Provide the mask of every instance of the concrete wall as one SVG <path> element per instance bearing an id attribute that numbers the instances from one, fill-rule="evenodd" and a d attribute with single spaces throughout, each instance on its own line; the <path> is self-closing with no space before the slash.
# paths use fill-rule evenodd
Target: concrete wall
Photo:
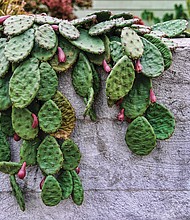
<path id="1" fill-rule="evenodd" d="M 157 96 L 158 102 L 165 104 L 168 108 L 172 110 L 176 118 L 176 129 L 174 134 L 169 140 L 163 141 L 158 141 L 157 146 L 150 155 L 143 157 L 133 155 L 129 150 L 125 143 L 124 138 L 127 127 L 127 123 L 122 123 L 115 120 L 116 116 L 118 112 L 116 107 L 110 109 L 107 106 L 104 91 L 106 74 L 101 72 L 102 84 L 101 92 L 97 99 L 97 105 L 98 121 L 94 123 L 87 119 L 83 119 L 82 115 L 84 108 L 83 101 L 75 93 L 71 85 L 71 81 L 70 74 L 60 75 L 60 89 L 69 99 L 75 108 L 77 116 L 77 126 L 73 133 L 72 137 L 78 144 L 82 153 L 81 168 L 80 176 L 83 182 L 85 193 L 85 198 L 84 203 L 81 207 L 77 207 L 70 199 L 63 201 L 55 207 L 47 207 L 41 202 L 39 185 L 42 175 L 38 167 L 32 167 L 28 169 L 27 176 L 24 180 L 19 181 L 24 191 L 26 200 L 26 211 L 23 213 L 19 208 L 14 197 L 11 192 L 8 176 L 0 173 L 0 220 L 100 220 L 190 220 L 190 107 L 190 76 L 189 72 L 190 66 L 190 47 L 182 47 L 174 53 L 174 59 L 172 67 L 159 78 L 154 80 L 154 88 Z M 18 160 L 19 143 L 12 146 L 14 162 Z M 190 41 L 185 42 L 183 39 L 182 46 L 188 45 Z"/>

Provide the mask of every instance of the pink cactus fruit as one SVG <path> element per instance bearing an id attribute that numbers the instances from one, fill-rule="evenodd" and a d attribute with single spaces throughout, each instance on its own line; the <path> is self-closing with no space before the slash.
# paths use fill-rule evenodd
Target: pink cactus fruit
<path id="1" fill-rule="evenodd" d="M 13 137 L 13 139 L 16 141 L 18 141 L 22 138 L 17 134 L 15 133 Z"/>
<path id="2" fill-rule="evenodd" d="M 135 62 L 135 71 L 138 73 L 142 72 L 142 66 L 140 62 L 140 59 L 137 59 Z"/>
<path id="3" fill-rule="evenodd" d="M 32 112 L 33 121 L 32 128 L 36 129 L 34 128 L 38 127 L 38 120 L 37 116 L 33 113 Z"/>
<path id="4" fill-rule="evenodd" d="M 40 183 L 40 188 L 41 190 L 45 181 L 46 177 L 43 177 L 43 178 Z"/>
<path id="5" fill-rule="evenodd" d="M 10 15 L 6 15 L 4 16 L 0 16 L 0 24 L 4 24 L 3 23 L 6 19 L 10 17 Z"/>
<path id="6" fill-rule="evenodd" d="M 109 73 L 111 70 L 110 66 L 108 65 L 105 59 L 102 61 L 103 68 L 105 72 Z"/>
<path id="7" fill-rule="evenodd" d="M 59 26 L 57 25 L 51 25 L 51 27 L 52 27 L 54 31 L 58 31 L 59 30 Z"/>
<path id="8" fill-rule="evenodd" d="M 118 115 L 117 118 L 118 120 L 123 122 L 125 118 L 124 112 L 124 108 L 122 109 L 121 110 Z"/>
<path id="9" fill-rule="evenodd" d="M 156 97 L 154 92 L 152 88 L 150 90 L 150 99 L 151 103 L 155 103 L 156 101 Z"/>
<path id="10" fill-rule="evenodd" d="M 66 62 L 66 56 L 64 52 L 61 47 L 58 47 L 58 60 L 60 63 L 65 62 Z"/>
<path id="11" fill-rule="evenodd" d="M 78 166 L 75 170 L 78 175 L 80 172 L 80 168 Z"/>
<path id="12" fill-rule="evenodd" d="M 17 175 L 20 179 L 24 179 L 24 178 L 26 175 L 26 162 L 23 162 L 23 163 L 20 170 L 19 171 Z"/>

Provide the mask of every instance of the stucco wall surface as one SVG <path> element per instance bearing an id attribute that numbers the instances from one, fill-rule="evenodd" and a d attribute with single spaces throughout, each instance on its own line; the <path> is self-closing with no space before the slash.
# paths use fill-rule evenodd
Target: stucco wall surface
<path id="1" fill-rule="evenodd" d="M 68 98 L 76 110 L 77 118 L 77 124 L 72 136 L 74 140 L 79 146 L 82 153 L 82 158 L 80 166 L 81 170 L 80 174 L 85 190 L 85 199 L 83 205 L 78 208 L 70 199 L 63 201 L 58 205 L 54 207 L 47 207 L 41 202 L 39 185 L 42 175 L 38 167 L 32 167 L 27 169 L 27 177 L 19 182 L 24 191 L 26 202 L 26 212 L 21 212 L 12 193 L 8 176 L 0 173 L 0 220 L 78 220 L 190 220 L 190 106 L 190 47 L 186 46 L 190 41 L 188 40 L 182 40 L 181 47 L 174 54 L 174 60 L 171 68 L 160 77 L 153 81 L 154 87 L 158 102 L 162 103 L 168 107 L 174 114 L 176 119 L 176 129 L 174 134 L 169 140 L 157 142 L 157 146 L 150 155 L 143 157 L 133 155 L 128 148 L 124 139 L 127 128 L 127 123 L 122 123 L 116 120 L 116 116 L 119 110 L 116 107 L 108 108 L 104 91 L 105 85 L 106 73 L 101 72 L 101 92 L 97 98 L 96 103 L 96 109 L 98 116 L 97 122 L 93 123 L 87 117 L 84 121 L 82 114 L 83 114 L 84 106 L 82 99 L 76 95 L 72 87 L 70 73 L 60 75 L 60 89 Z M 20 143 L 12 144 L 12 157 L 14 161 L 18 161 L 19 147 Z"/>

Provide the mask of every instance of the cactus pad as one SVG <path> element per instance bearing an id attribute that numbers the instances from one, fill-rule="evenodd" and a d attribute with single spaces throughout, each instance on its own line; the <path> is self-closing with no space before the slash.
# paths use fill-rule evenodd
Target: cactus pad
<path id="1" fill-rule="evenodd" d="M 11 157 L 11 153 L 9 144 L 4 133 L 0 130 L 0 161 L 10 161 Z"/>
<path id="2" fill-rule="evenodd" d="M 82 186 L 82 184 L 80 178 L 77 173 L 73 170 L 71 171 L 70 171 L 72 176 L 73 182 L 73 187 L 72 198 L 74 203 L 78 205 L 82 205 L 84 198 L 84 190 Z"/>
<path id="3" fill-rule="evenodd" d="M 121 109 L 124 108 L 125 110 L 125 116 L 126 116 L 131 119 L 137 118 L 136 117 L 144 114 L 150 103 L 150 98 L 149 100 L 151 84 L 150 78 L 147 77 L 142 75 L 143 74 L 137 74 L 132 88 L 126 96 L 125 96 L 121 105 Z"/>
<path id="4" fill-rule="evenodd" d="M 62 94 L 58 91 L 57 92 L 53 98 L 52 99 L 56 104 L 61 111 L 62 118 L 62 122 L 61 126 L 58 131 L 52 134 L 51 135 L 57 138 L 67 139 L 71 134 L 75 126 L 76 117 L 75 115 L 75 111 L 68 99 Z"/>
<path id="5" fill-rule="evenodd" d="M 140 38 L 136 33 L 135 31 L 128 27 L 126 27 L 122 29 L 121 38 L 122 45 L 126 53 L 129 57 L 133 59 L 137 59 L 141 57 L 143 53 L 143 44 Z"/>
<path id="6" fill-rule="evenodd" d="M 164 44 L 164 42 L 160 39 L 151 35 L 145 34 L 147 35 L 142 36 L 145 38 L 157 47 L 162 55 L 164 62 L 164 70 L 166 70 L 171 66 L 172 62 L 172 54 L 170 50 L 166 44 Z"/>
<path id="7" fill-rule="evenodd" d="M 123 97 L 131 90 L 135 77 L 135 73 L 132 61 L 126 56 L 123 56 L 116 64 L 113 68 L 108 77 L 106 81 L 106 95 L 108 99 L 114 100 L 116 101 Z"/>
<path id="8" fill-rule="evenodd" d="M 36 95 L 39 89 L 40 81 L 40 72 L 38 67 L 39 63 L 39 61 L 35 58 L 30 58 L 19 65 L 14 72 L 10 80 L 10 86 L 9 91 L 12 103 L 13 103 L 15 107 L 22 108 L 23 108 L 27 106 L 32 102 Z"/>
<path id="9" fill-rule="evenodd" d="M 101 22 L 91 27 L 89 31 L 89 35 L 94 36 L 101 35 L 111 31 L 115 25 L 116 21 L 115 23 L 115 20 L 111 20 L 107 21 Z"/>
<path id="10" fill-rule="evenodd" d="M 93 13 L 89 15 L 87 15 L 87 17 L 92 15 L 96 15 L 96 19 L 99 23 L 100 22 L 104 21 L 109 20 L 110 17 L 112 13 L 110 12 L 112 11 L 106 10 L 99 10 L 101 11 L 96 11 Z"/>
<path id="11" fill-rule="evenodd" d="M 125 55 L 124 50 L 121 43 L 116 41 L 111 41 L 110 44 L 110 49 L 111 57 L 114 62 L 115 63 L 116 63 Z"/>
<path id="12" fill-rule="evenodd" d="M 6 111 L 2 111 L 0 117 L 0 123 L 2 127 L 1 128 L 2 132 L 7 136 L 12 136 L 14 135 L 14 131 L 12 125 L 11 113 L 11 109 L 7 109 Z"/>
<path id="13" fill-rule="evenodd" d="M 125 20 L 121 20 L 117 19 L 116 22 L 115 26 L 118 28 L 122 28 L 131 26 L 131 25 L 136 23 L 140 20 L 137 18 L 133 18 L 131 19 Z"/>
<path id="14" fill-rule="evenodd" d="M 52 175 L 58 173 L 62 166 L 63 160 L 63 155 L 59 145 L 58 144 L 55 138 L 51 136 L 46 136 L 38 148 L 37 155 L 37 161 L 39 166 L 42 171 L 43 172 L 48 175 Z"/>
<path id="15" fill-rule="evenodd" d="M 9 84 L 10 76 L 8 75 L 6 76 L 4 77 L 6 78 L 0 78 L 0 111 L 6 110 L 7 109 L 12 105 L 11 100 L 9 94 Z"/>
<path id="16" fill-rule="evenodd" d="M 160 31 L 165 33 L 167 37 L 175 37 L 179 35 L 184 31 L 187 29 L 188 22 L 186 20 L 178 19 L 177 20 L 173 20 L 164 22 L 162 23 L 158 23 L 152 26 L 152 30 L 155 31 Z"/>
<path id="17" fill-rule="evenodd" d="M 133 14 L 132 14 L 129 12 L 122 12 L 111 16 L 110 19 L 123 18 L 126 20 L 131 19 L 133 18 Z"/>
<path id="18" fill-rule="evenodd" d="M 70 139 L 68 139 L 64 141 L 61 147 L 61 148 L 63 155 L 64 160 L 63 163 L 63 169 L 66 170 L 71 170 L 75 169 L 78 165 L 80 161 L 81 156 L 78 146 Z"/>
<path id="19" fill-rule="evenodd" d="M 89 90 L 88 95 L 87 99 L 86 97 L 87 100 L 85 109 L 83 115 L 84 117 L 89 114 L 90 109 L 91 110 L 94 100 L 94 89 L 91 87 Z"/>
<path id="20" fill-rule="evenodd" d="M 87 30 L 81 29 L 80 30 L 80 37 L 76 40 L 69 41 L 71 42 L 71 43 L 80 49 L 87 52 L 95 54 L 100 54 L 104 52 L 105 50 L 104 44 L 102 40 L 98 37 L 92 37 L 89 35 Z"/>
<path id="21" fill-rule="evenodd" d="M 70 172 L 71 171 L 62 171 L 60 175 L 58 176 L 57 180 L 59 183 L 62 190 L 62 198 L 63 200 L 69 198 L 69 197 L 71 194 L 73 190 L 73 183 L 72 176 Z"/>
<path id="22" fill-rule="evenodd" d="M 7 162 L 4 161 L 0 162 L 0 172 L 7 174 L 14 175 L 12 174 L 17 174 L 20 169 L 22 165 L 22 164 L 14 162 Z"/>
<path id="23" fill-rule="evenodd" d="M 38 127 L 36 128 L 32 128 L 33 120 L 32 113 L 26 108 L 20 109 L 13 107 L 12 110 L 12 123 L 14 131 L 23 139 L 25 140 L 29 140 L 33 139 L 37 136 L 38 132 Z"/>
<path id="24" fill-rule="evenodd" d="M 10 39 L 7 43 L 4 53 L 7 58 L 10 62 L 19 62 L 25 59 L 30 53 L 33 47 L 34 43 L 34 29 L 29 29 L 23 33 Z"/>
<path id="25" fill-rule="evenodd" d="M 72 75 L 72 83 L 77 94 L 81 96 L 82 97 L 86 97 L 88 96 L 88 92 L 89 90 L 92 86 L 92 81 L 93 79 L 91 67 L 89 62 L 85 55 L 82 53 L 80 53 L 79 56 L 78 60 L 73 70 Z"/>
<path id="26" fill-rule="evenodd" d="M 145 116 L 153 128 L 156 135 L 156 138 L 162 140 L 167 139 L 173 134 L 175 127 L 175 120 L 173 115 L 167 108 L 160 104 L 156 103 L 150 105 L 146 112 L 146 116 Z"/>
<path id="27" fill-rule="evenodd" d="M 79 26 L 84 24 L 88 24 L 87 23 L 95 21 L 97 16 L 95 15 L 90 15 L 92 16 L 87 16 L 83 18 L 75 19 L 69 22 L 71 23 L 71 24 L 75 26 Z"/>
<path id="28" fill-rule="evenodd" d="M 57 106 L 52 100 L 49 100 L 45 102 L 41 108 L 38 114 L 39 120 L 39 125 L 42 130 L 47 133 L 52 133 L 57 131 L 60 127 L 62 122 L 62 118 L 61 111 Z"/>
<path id="29" fill-rule="evenodd" d="M 143 74 L 148 77 L 157 77 L 163 73 L 164 69 L 164 61 L 162 55 L 156 46 L 154 45 L 150 42 L 144 38 L 141 38 L 144 45 L 144 51 L 143 55 L 141 59 L 141 65 L 143 66 L 142 71 Z"/>
<path id="30" fill-rule="evenodd" d="M 37 137 L 36 139 L 29 141 L 24 140 L 22 143 L 21 147 L 20 148 L 20 161 L 21 163 L 26 162 L 27 166 L 34 165 L 38 164 L 37 163 L 37 149 L 40 144 L 40 141 Z"/>
<path id="31" fill-rule="evenodd" d="M 56 42 L 55 47 L 51 48 L 53 49 L 47 50 L 39 46 L 37 42 L 35 42 L 32 52 L 32 56 L 33 56 L 42 61 L 47 61 L 51 59 L 55 54 L 57 50 L 58 45 L 58 41 L 56 37 Z"/>
<path id="32" fill-rule="evenodd" d="M 25 211 L 25 203 L 23 194 L 21 190 L 21 189 L 16 181 L 15 175 L 10 175 L 9 178 L 10 178 L 10 182 L 13 192 L 14 195 L 18 203 L 21 210 L 24 211 Z"/>
<path id="33" fill-rule="evenodd" d="M 33 24 L 34 22 L 34 16 L 32 15 L 14 15 L 16 16 L 12 16 L 6 19 L 3 24 L 4 26 L 4 33 L 5 35 L 9 35 L 13 36 L 14 35 L 18 35 L 29 29 Z"/>
<path id="34" fill-rule="evenodd" d="M 53 69 L 47 62 L 42 62 L 39 69 L 40 71 L 40 87 L 37 96 L 36 96 L 38 100 L 46 101 L 52 98 L 52 97 L 55 93 L 57 89 L 58 85 L 58 78 L 55 71 Z"/>
<path id="35" fill-rule="evenodd" d="M 43 15 L 35 15 L 35 23 L 40 24 L 48 24 L 52 25 L 54 24 L 58 24 L 62 21 L 59 19 L 54 17 Z"/>
<path id="36" fill-rule="evenodd" d="M 57 41 L 57 37 L 52 27 L 48 24 L 45 24 L 41 26 L 36 29 L 35 34 L 35 40 L 38 44 L 39 46 L 48 50 L 49 50 L 55 47 Z"/>
<path id="37" fill-rule="evenodd" d="M 59 36 L 59 42 L 58 40 L 59 48 L 60 46 L 63 50 L 66 56 L 66 62 L 61 62 L 61 64 L 58 60 L 58 55 L 55 55 L 51 61 L 50 62 L 51 65 L 55 71 L 59 72 L 63 72 L 70 68 L 75 62 L 77 59 L 79 51 L 78 48 L 77 48 L 68 41 L 61 36 Z"/>
<path id="38" fill-rule="evenodd" d="M 43 202 L 46 206 L 54 206 L 58 204 L 61 200 L 62 196 L 62 191 L 60 186 L 57 180 L 53 176 L 49 175 L 50 176 L 47 176 L 44 182 L 42 189 L 41 197 Z"/>
<path id="39" fill-rule="evenodd" d="M 6 44 L 7 44 L 7 39 L 5 38 L 0 38 L 0 58 L 1 56 L 0 65 L 0 78 L 5 76 L 5 75 L 8 71 L 10 64 L 4 53 Z"/>
<path id="40" fill-rule="evenodd" d="M 79 38 L 80 34 L 78 30 L 78 29 L 75 28 L 70 22 L 66 20 L 62 20 L 59 24 L 59 31 L 62 36 L 70 40 L 77 40 L 75 39 Z"/>
<path id="41" fill-rule="evenodd" d="M 139 116 L 129 124 L 128 128 L 126 133 L 125 140 L 130 150 L 134 153 L 141 156 L 146 155 L 148 155 L 154 148 L 156 144 L 156 136 L 152 127 L 145 117 L 141 116 Z"/>

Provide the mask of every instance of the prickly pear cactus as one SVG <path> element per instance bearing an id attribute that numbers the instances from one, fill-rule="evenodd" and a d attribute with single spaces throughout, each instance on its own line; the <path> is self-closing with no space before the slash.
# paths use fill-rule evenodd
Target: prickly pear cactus
<path id="1" fill-rule="evenodd" d="M 84 198 L 84 191 L 81 180 L 78 174 L 82 152 L 74 142 L 76 123 L 79 120 L 74 108 L 77 103 L 73 103 L 57 89 L 68 88 L 72 85 L 75 91 L 84 102 L 83 116 L 85 120 L 100 121 L 99 114 L 96 115 L 96 102 L 100 97 L 99 92 L 103 85 L 107 84 L 105 90 L 108 106 L 111 107 L 115 104 L 121 110 L 117 118 L 124 123 L 125 119 L 130 123 L 126 132 L 125 141 L 132 153 L 143 156 L 149 154 L 156 146 L 156 139 L 165 140 L 173 134 L 175 127 L 175 120 L 173 115 L 166 107 L 157 103 L 151 79 L 160 76 L 172 63 L 172 51 L 178 46 L 169 38 L 178 36 L 182 33 L 186 35 L 185 30 L 188 23 L 184 20 L 177 20 L 157 24 L 151 27 L 139 24 L 140 20 L 128 12 L 113 14 L 108 10 L 102 10 L 73 21 L 68 21 L 51 17 L 47 15 L 26 15 L 4 16 L 0 17 L 0 76 L 0 172 L 10 175 L 10 182 L 21 210 L 25 210 L 24 198 L 14 175 L 22 179 L 26 176 L 28 166 L 39 166 L 44 178 L 39 185 L 42 190 L 41 197 L 44 204 L 48 206 L 55 206 L 63 199 L 67 199 L 71 196 L 75 204 L 81 205 Z M 11 145 L 16 140 L 20 146 L 20 162 L 11 161 Z M 59 81 L 62 74 L 70 74 L 72 78 L 64 80 L 64 85 L 60 85 Z M 100 77 L 99 73 L 108 75 Z M 105 83 L 100 81 L 106 78 Z"/>

